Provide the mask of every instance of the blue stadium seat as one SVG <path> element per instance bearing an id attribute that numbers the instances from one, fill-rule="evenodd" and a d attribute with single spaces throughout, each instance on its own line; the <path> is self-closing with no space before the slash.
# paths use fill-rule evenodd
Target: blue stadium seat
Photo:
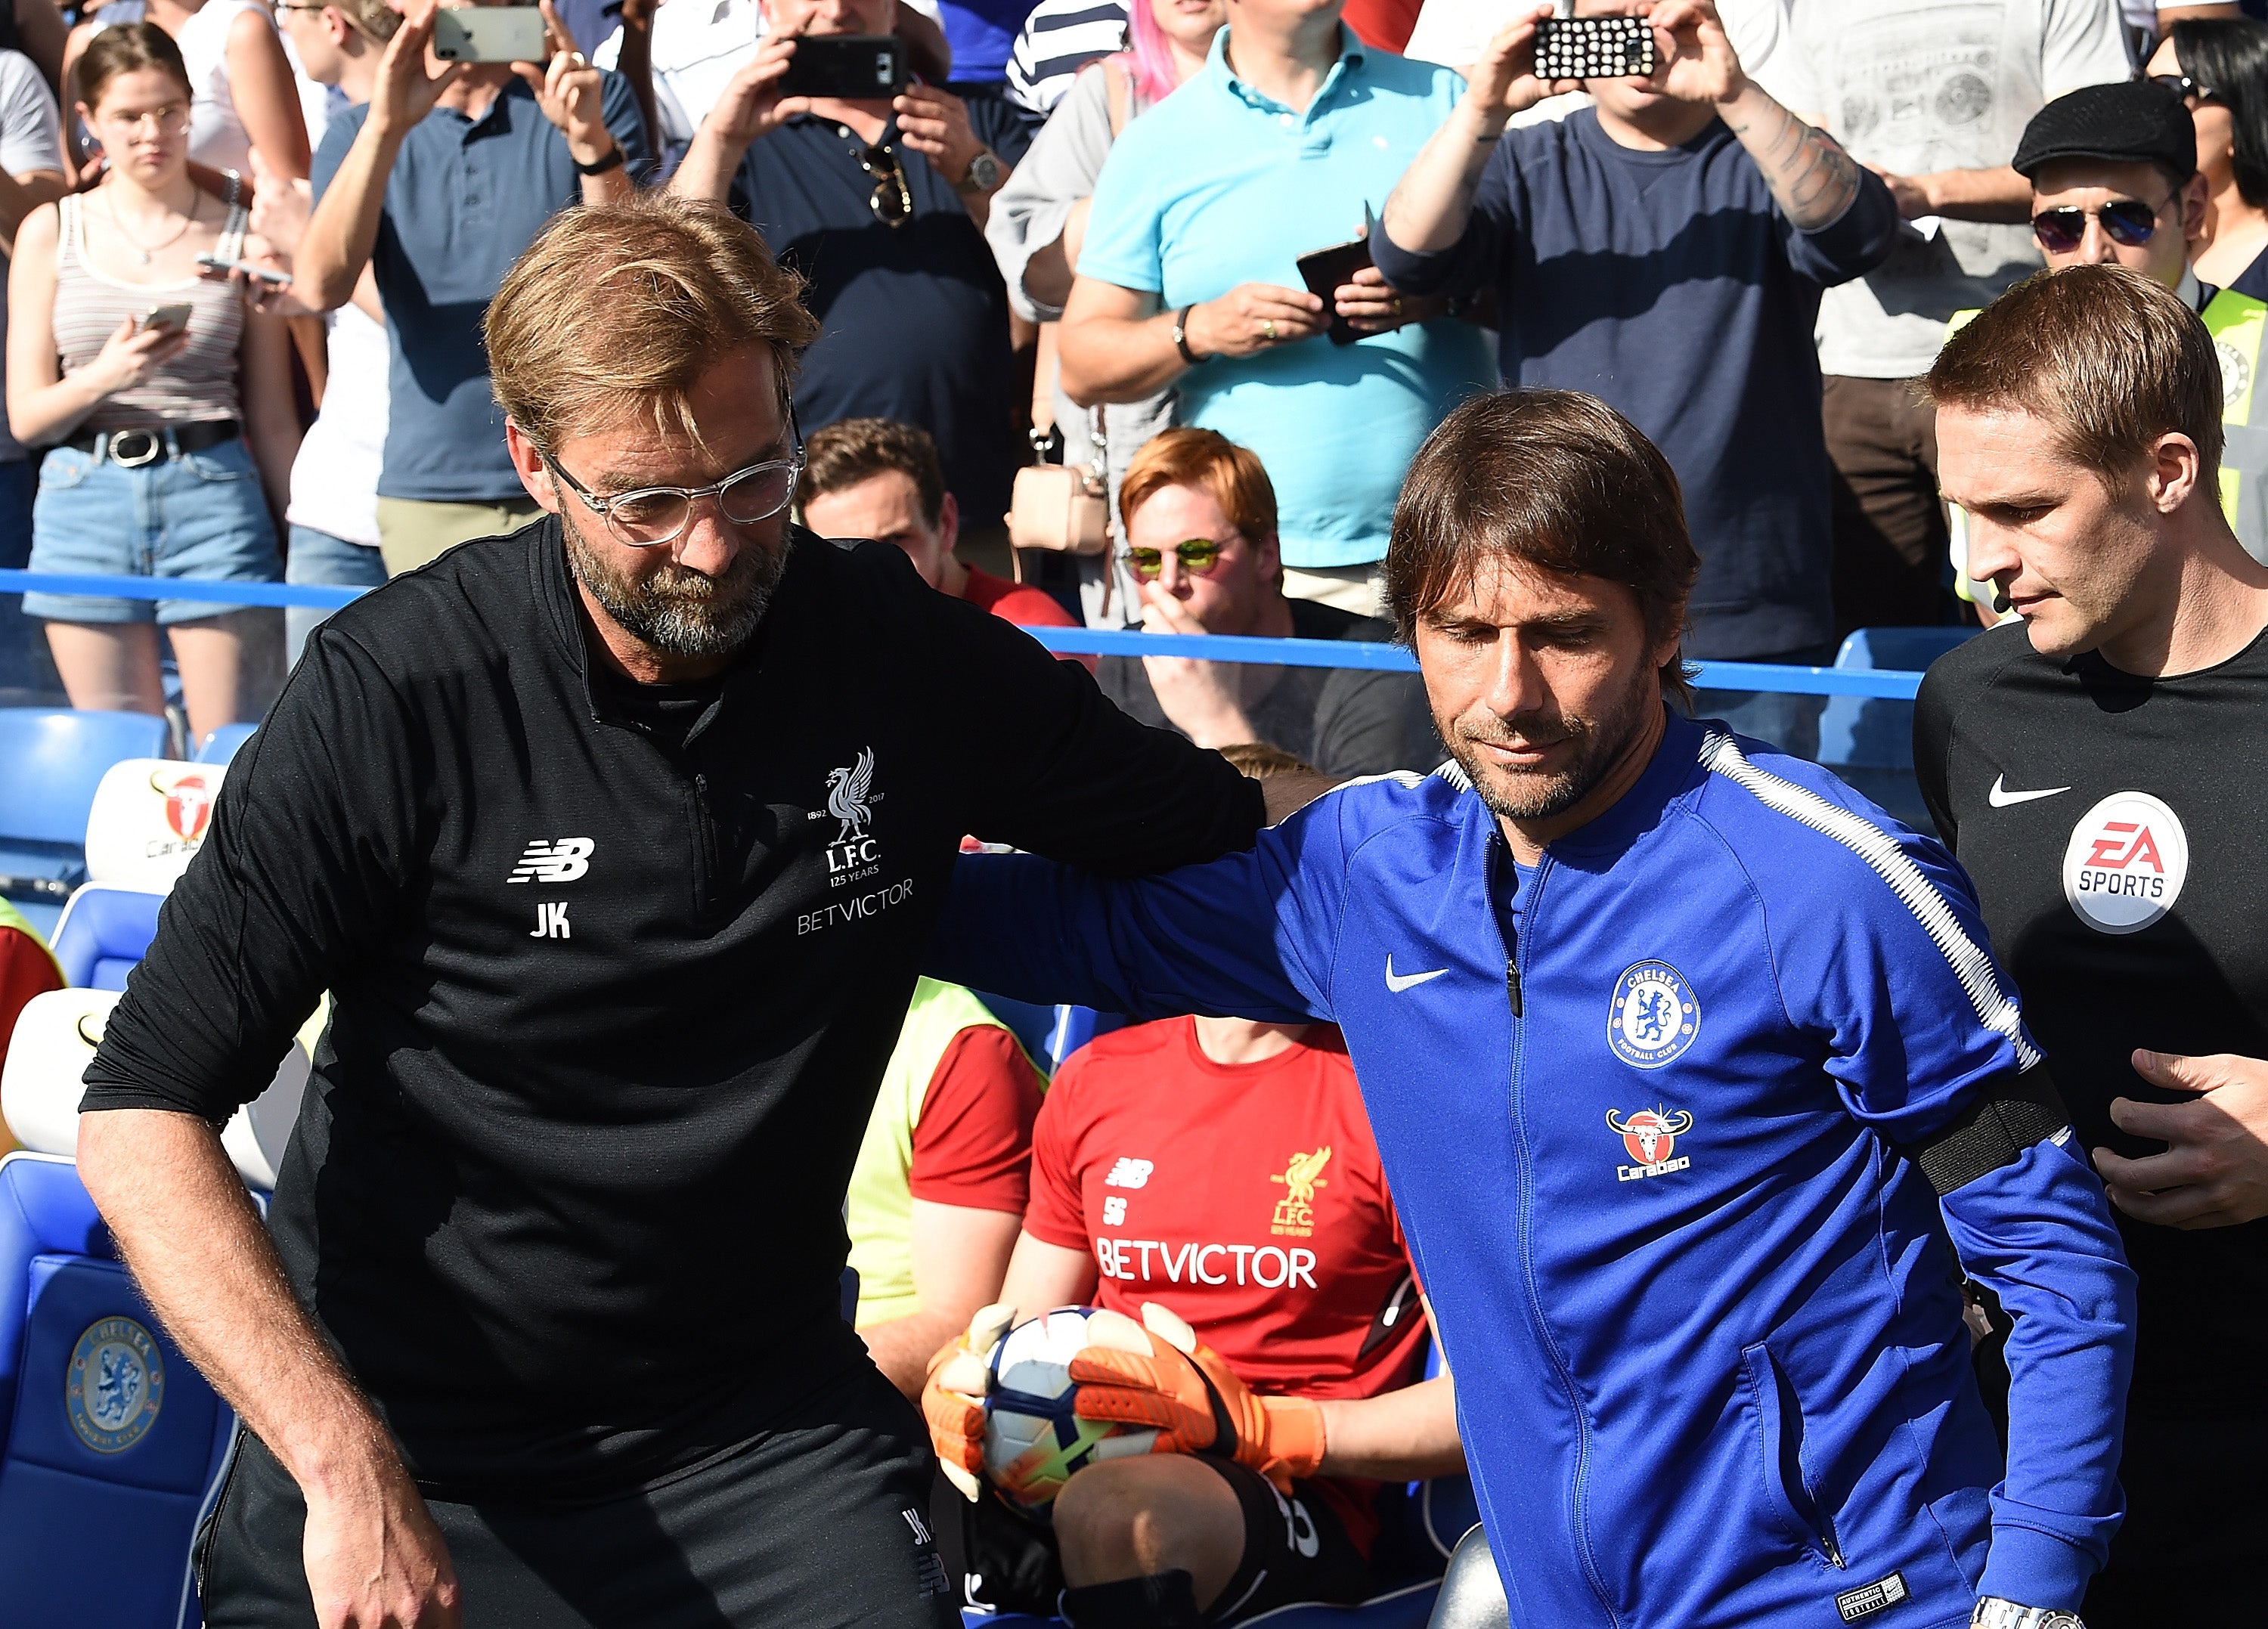
<path id="1" fill-rule="evenodd" d="M 1819 762 L 1893 815 L 1926 833 L 1933 828 L 1915 782 L 1911 745 L 1913 707 L 1911 703 L 1874 697 L 1834 697 L 1828 699 L 1820 721 Z M 1863 628 L 1844 640 L 1833 665 L 1838 668 L 1918 671 L 1983 630 L 1973 626 Z"/>
<path id="2" fill-rule="evenodd" d="M 128 974 L 144 955 L 155 935 L 158 913 L 166 897 L 163 894 L 90 883 L 74 892 L 57 925 L 50 946 L 70 986 L 122 991 Z"/>
<path id="3" fill-rule="evenodd" d="M 195 759 L 200 763 L 225 764 L 232 761 L 236 753 L 257 729 L 257 724 L 239 722 L 224 726 L 210 733 L 195 753 Z"/>
<path id="4" fill-rule="evenodd" d="M 0 893 L 7 896 L 44 935 L 51 934 L 69 891 L 85 877 L 84 844 L 89 812 L 103 773 L 121 760 L 159 756 L 166 748 L 168 726 L 164 719 L 141 713 L 52 709 L 0 708 Z"/>
<path id="5" fill-rule="evenodd" d="M 188 1565 L 191 1539 L 233 1438 L 235 1418 L 169 1339 L 115 1258 L 108 1235 L 70 1159 L 18 1152 L 0 1159 L 0 1629 L 47 1629 L 63 1624 L 102 1625 L 107 1629 L 185 1629 L 201 1620 Z"/>

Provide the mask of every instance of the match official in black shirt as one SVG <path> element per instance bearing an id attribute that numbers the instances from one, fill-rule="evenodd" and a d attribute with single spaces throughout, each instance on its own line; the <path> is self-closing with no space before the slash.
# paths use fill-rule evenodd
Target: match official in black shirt
<path id="1" fill-rule="evenodd" d="M 487 314 L 487 340 L 515 463 L 544 521 L 457 549 L 332 617 L 227 779 L 211 843 L 176 890 L 87 1076 L 80 1168 L 153 1308 L 249 1427 L 199 1546 L 210 1625 L 957 1625 L 953 1594 L 925 1524 L 930 1455 L 918 1416 L 875 1371 L 838 1311 L 846 1180 L 964 832 L 1126 873 L 1185 864 L 1248 844 L 1264 815 L 1259 786 L 1176 736 L 1136 725 L 1016 628 L 929 588 L 893 546 L 828 544 L 786 521 L 799 463 L 786 384 L 814 325 L 755 232 L 719 207 L 655 196 L 559 217 L 515 267 Z M 323 990 L 335 1007 L 263 1231 L 212 1129 L 260 1087 Z"/>
<path id="2" fill-rule="evenodd" d="M 2268 572 L 2240 547 L 2220 503 L 2224 381 L 2212 337 L 2183 302 L 2155 282 L 2121 268 L 2092 264 L 2037 276 L 2011 290 L 1948 343 L 1931 373 L 1945 495 L 1969 512 L 1970 564 L 2022 619 L 1973 639 L 1930 669 L 1917 706 L 1915 755 L 1923 793 L 1943 836 L 1975 878 L 1995 949 L 2015 978 L 2075 1125 L 2110 1188 L 2139 1286 L 2139 1341 L 2121 1473 L 2130 1515 L 2085 1603 L 2088 1628 L 2245 1621 L 2258 1607 L 2254 1546 L 2268 1530 L 2268 1415 L 2242 1402 L 2268 1371 Z"/>

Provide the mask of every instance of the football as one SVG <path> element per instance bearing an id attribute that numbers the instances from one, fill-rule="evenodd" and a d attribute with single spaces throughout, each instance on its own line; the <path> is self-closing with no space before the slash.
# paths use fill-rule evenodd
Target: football
<path id="1" fill-rule="evenodd" d="M 1005 1499 L 1024 1508 L 1043 1513 L 1071 1475 L 1094 1460 L 1149 1453 L 1157 1431 L 1079 1419 L 1073 1412 L 1074 1388 L 1067 1367 L 1076 1353 L 1092 1344 L 1148 1353 L 1141 1329 L 1121 1314 L 1088 1307 L 1055 1310 L 1010 1329 L 993 1347 L 988 1361 L 992 1382 L 987 1395 L 984 1456 L 986 1477 Z"/>

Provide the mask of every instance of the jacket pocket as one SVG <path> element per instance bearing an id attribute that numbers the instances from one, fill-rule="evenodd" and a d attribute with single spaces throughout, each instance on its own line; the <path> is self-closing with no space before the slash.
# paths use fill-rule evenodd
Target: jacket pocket
<path id="1" fill-rule="evenodd" d="M 1804 1476 L 1801 1461 L 1805 1426 L 1800 1404 L 1789 1381 L 1764 1342 L 1757 1342 L 1742 1350 L 1746 1382 L 1757 1424 L 1758 1469 L 1766 1515 L 1794 1542 L 1819 1559 L 1839 1569 L 1845 1566 L 1832 1521 L 1814 1496 Z"/>

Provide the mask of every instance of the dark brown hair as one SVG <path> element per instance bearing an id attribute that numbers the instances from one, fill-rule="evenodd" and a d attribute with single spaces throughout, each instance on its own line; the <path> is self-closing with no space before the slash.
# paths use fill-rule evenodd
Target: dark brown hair
<path id="1" fill-rule="evenodd" d="M 1217 748 L 1218 754 L 1248 778 L 1265 780 L 1285 775 L 1316 775 L 1320 772 L 1292 753 L 1268 743 L 1259 741 L 1232 744 Z"/>
<path id="2" fill-rule="evenodd" d="M 2047 423 L 2057 452 L 2092 470 L 2114 498 L 2158 436 L 2178 431 L 2196 443 L 2204 463 L 2202 486 L 2210 491 L 2223 450 L 2221 372 L 2211 336 L 2186 304 L 2154 280 L 2120 266 L 2093 264 L 2036 274 L 2009 289 L 1947 343 L 1926 379 L 1925 390 L 1933 403 L 1974 411 L 2019 410 Z"/>
<path id="3" fill-rule="evenodd" d="M 1650 640 L 1678 631 L 1700 562 L 1688 534 L 1677 477 L 1660 451 L 1620 414 L 1592 396 L 1564 390 L 1513 388 L 1478 396 L 1460 406 L 1429 436 L 1413 461 L 1395 508 L 1385 570 L 1385 604 L 1401 640 L 1411 641 L 1418 621 L 1469 587 L 1481 562 L 1506 556 L 1548 571 L 1595 577 L 1629 588 L 1638 600 Z M 1674 656 L 1660 671 L 1665 692 L 1683 705 L 1691 700 L 1680 657 Z"/>
<path id="4" fill-rule="evenodd" d="M 921 428 L 880 416 L 846 419 L 818 431 L 806 440 L 806 462 L 798 502 L 852 488 L 876 475 L 895 470 L 906 475 L 915 483 L 924 523 L 935 528 L 940 518 L 946 487 L 939 455 L 932 436 Z"/>
<path id="5" fill-rule="evenodd" d="M 1128 467 L 1119 494 L 1120 514 L 1129 527 L 1134 513 L 1157 492 L 1168 486 L 1192 487 L 1210 492 L 1233 527 L 1255 545 L 1277 533 L 1278 506 L 1273 487 L 1258 456 L 1212 430 L 1181 426 L 1160 432 L 1142 446 Z"/>
<path id="6" fill-rule="evenodd" d="M 79 100 L 91 111 L 99 111 L 102 96 L 110 81 L 125 73 L 152 70 L 165 72 L 180 85 L 187 100 L 195 95 L 182 55 L 173 38 L 155 24 L 139 21 L 102 28 L 89 42 L 74 67 Z"/>
<path id="7" fill-rule="evenodd" d="M 799 353 L 818 336 L 818 325 L 801 303 L 802 279 L 777 264 L 755 231 L 721 205 L 649 190 L 621 202 L 570 208 L 553 217 L 512 267 L 482 320 L 494 398 L 522 431 L 545 450 L 635 409 L 661 431 L 700 439 L 688 402 L 694 387 L 719 360 L 737 350 L 761 346 L 770 353 L 784 419 Z"/>

